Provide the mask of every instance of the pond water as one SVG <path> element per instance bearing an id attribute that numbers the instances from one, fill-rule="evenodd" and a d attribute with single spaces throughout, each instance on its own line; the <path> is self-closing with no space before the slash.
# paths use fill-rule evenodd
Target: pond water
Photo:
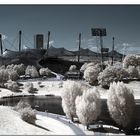
<path id="1" fill-rule="evenodd" d="M 17 105 L 17 103 L 21 100 L 25 101 L 29 103 L 33 109 L 37 109 L 36 110 L 45 112 L 46 111 L 52 113 L 63 115 L 64 115 L 64 114 L 61 104 L 61 97 L 57 96 L 26 96 L 24 97 L 18 97 L 2 98 L 0 100 L 0 105 L 13 106 Z"/>

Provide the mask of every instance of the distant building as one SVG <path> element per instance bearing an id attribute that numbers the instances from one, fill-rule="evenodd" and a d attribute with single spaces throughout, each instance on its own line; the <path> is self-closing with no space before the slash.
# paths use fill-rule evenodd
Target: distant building
<path id="1" fill-rule="evenodd" d="M 44 43 L 44 36 L 41 34 L 36 34 L 35 37 L 35 47 L 38 49 L 43 49 Z"/>

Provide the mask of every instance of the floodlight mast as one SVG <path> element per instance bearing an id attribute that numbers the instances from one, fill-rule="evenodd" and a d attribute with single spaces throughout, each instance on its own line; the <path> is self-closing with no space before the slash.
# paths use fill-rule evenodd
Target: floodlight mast
<path id="1" fill-rule="evenodd" d="M 95 37 L 99 36 L 100 40 L 101 54 L 101 60 L 102 70 L 103 68 L 103 38 L 101 37 L 106 36 L 106 29 L 104 28 L 93 28 L 91 29 L 92 33 L 92 36 L 97 36 Z"/>
<path id="2" fill-rule="evenodd" d="M 21 37 L 22 31 L 20 29 L 19 34 L 19 53 L 21 50 Z"/>
<path id="3" fill-rule="evenodd" d="M 112 54 L 111 57 L 112 55 L 112 60 L 111 65 L 113 65 L 114 57 L 114 42 L 115 38 L 113 36 L 112 41 L 113 39 L 112 50 Z"/>

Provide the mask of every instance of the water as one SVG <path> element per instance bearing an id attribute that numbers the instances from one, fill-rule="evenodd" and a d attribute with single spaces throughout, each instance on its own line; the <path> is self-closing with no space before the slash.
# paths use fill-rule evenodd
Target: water
<path id="1" fill-rule="evenodd" d="M 27 96 L 25 97 L 17 97 L 5 98 L 1 98 L 0 101 L 0 105 L 11 106 L 16 106 L 19 101 L 21 100 L 25 101 L 29 103 L 33 109 L 35 109 L 39 111 L 45 112 L 45 111 L 56 114 L 64 115 L 64 114 L 61 104 L 61 98 L 57 96 Z"/>

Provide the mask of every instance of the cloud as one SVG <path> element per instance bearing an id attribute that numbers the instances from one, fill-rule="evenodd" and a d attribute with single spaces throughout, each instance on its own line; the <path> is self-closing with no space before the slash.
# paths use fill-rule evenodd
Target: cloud
<path id="1" fill-rule="evenodd" d="M 116 48 L 116 50 L 123 54 L 140 54 L 140 49 L 139 45 L 140 47 L 140 42 L 138 43 L 125 43 L 127 42 L 121 44 L 117 44 L 115 48 Z"/>

